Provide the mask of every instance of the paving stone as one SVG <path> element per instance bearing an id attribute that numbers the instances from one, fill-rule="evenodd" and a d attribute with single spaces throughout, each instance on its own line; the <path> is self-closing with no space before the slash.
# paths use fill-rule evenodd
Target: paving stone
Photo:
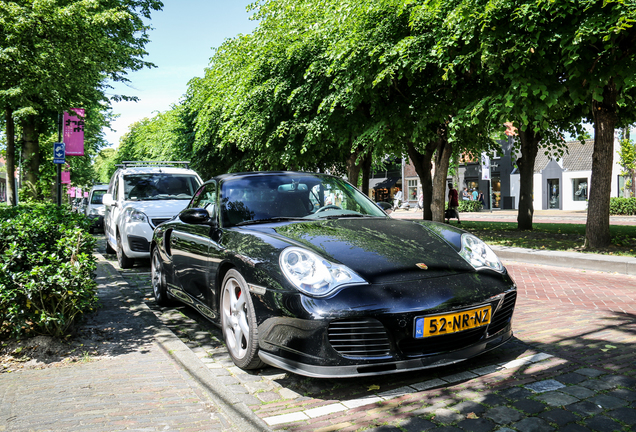
<path id="1" fill-rule="evenodd" d="M 562 383 L 565 384 L 577 384 L 584 381 L 588 379 L 589 378 L 585 376 L 577 373 L 569 373 L 567 374 L 561 375 L 557 377 L 556 378 L 557 381 Z"/>
<path id="2" fill-rule="evenodd" d="M 587 428 L 580 425 L 574 423 L 570 423 L 564 427 L 559 429 L 559 432 L 591 432 L 591 430 Z"/>
<path id="3" fill-rule="evenodd" d="M 525 387 L 531 390 L 536 393 L 540 393 L 557 390 L 561 388 L 565 387 L 565 385 L 553 379 L 541 381 L 526 385 Z"/>
<path id="4" fill-rule="evenodd" d="M 622 407 L 624 408 L 619 408 L 608 412 L 607 415 L 612 418 L 619 421 L 631 426 L 636 425 L 636 410 L 632 408 Z"/>
<path id="5" fill-rule="evenodd" d="M 518 409 L 528 414 L 536 414 L 541 412 L 545 410 L 547 406 L 539 402 L 529 399 L 523 399 L 514 403 L 513 406 Z"/>
<path id="6" fill-rule="evenodd" d="M 496 424 L 489 420 L 484 418 L 479 418 L 477 419 L 467 419 L 462 421 L 457 424 L 458 427 L 467 432 L 489 432 L 495 429 Z"/>
<path id="7" fill-rule="evenodd" d="M 492 419 L 495 422 L 499 424 L 508 424 L 516 422 L 520 420 L 523 416 L 519 411 L 503 406 L 499 406 L 489 410 L 485 413 L 485 417 Z"/>
<path id="8" fill-rule="evenodd" d="M 558 426 L 562 426 L 579 420 L 579 417 L 569 411 L 559 408 L 544 412 L 539 414 L 538 416 L 544 419 L 548 422 L 557 424 Z"/>
<path id="9" fill-rule="evenodd" d="M 595 395 L 595 392 L 587 388 L 576 385 L 572 386 L 569 386 L 559 390 L 560 392 L 568 394 L 573 396 L 579 399 L 586 399 Z"/>
<path id="10" fill-rule="evenodd" d="M 599 378 L 609 384 L 613 385 L 615 387 L 619 386 L 631 388 L 636 388 L 636 379 L 630 377 L 619 375 L 611 375 Z"/>
<path id="11" fill-rule="evenodd" d="M 521 400 L 527 398 L 535 393 L 525 388 L 521 387 L 511 387 L 513 388 L 506 389 L 499 392 L 499 395 L 504 397 L 512 401 L 516 401 Z"/>
<path id="12" fill-rule="evenodd" d="M 627 389 L 617 389 L 607 393 L 607 395 L 619 398 L 629 402 L 636 401 L 636 391 L 632 391 Z"/>
<path id="13" fill-rule="evenodd" d="M 549 405 L 554 406 L 563 406 L 578 402 L 580 400 L 573 396 L 562 393 L 561 392 L 554 391 L 535 396 L 536 398 L 544 402 Z"/>
<path id="14" fill-rule="evenodd" d="M 445 408 L 441 408 L 434 412 L 435 416 L 433 420 L 437 423 L 450 424 L 463 420 L 466 417 L 463 415 Z"/>
<path id="15" fill-rule="evenodd" d="M 402 432 L 401 429 L 395 426 L 388 425 L 384 425 L 379 427 L 371 429 L 368 429 L 369 432 Z"/>
<path id="16" fill-rule="evenodd" d="M 507 403 L 506 399 L 500 396 L 493 394 L 486 394 L 484 395 L 479 397 L 474 400 L 475 401 L 481 404 L 492 407 L 499 405 L 503 405 Z"/>
<path id="17" fill-rule="evenodd" d="M 590 416 L 599 414 L 603 412 L 603 408 L 598 406 L 598 405 L 588 401 L 584 401 L 575 403 L 568 406 L 567 408 L 576 413 L 580 414 L 584 416 Z"/>
<path id="18" fill-rule="evenodd" d="M 465 401 L 456 405 L 447 407 L 450 409 L 457 411 L 461 414 L 466 415 L 470 413 L 475 413 L 473 414 L 479 415 L 486 411 L 486 408 L 482 405 L 476 402 L 472 401 Z"/>
<path id="19" fill-rule="evenodd" d="M 550 432 L 555 430 L 554 427 L 550 426 L 546 421 L 540 418 L 534 417 L 529 417 L 521 420 L 513 425 L 514 428 L 521 432 Z"/>
<path id="20" fill-rule="evenodd" d="M 576 373 L 587 376 L 588 377 L 597 377 L 604 374 L 605 373 L 597 369 L 589 368 L 584 368 L 576 370 Z"/>
<path id="21" fill-rule="evenodd" d="M 598 432 L 609 432 L 620 431 L 623 429 L 622 425 L 615 421 L 605 416 L 595 416 L 585 421 L 586 426 L 591 429 Z"/>
<path id="22" fill-rule="evenodd" d="M 627 401 L 612 396 L 606 395 L 601 394 L 587 400 L 601 407 L 605 410 L 618 408 L 627 405 Z"/>
<path id="23" fill-rule="evenodd" d="M 402 422 L 399 426 L 407 432 L 416 432 L 427 431 L 436 427 L 436 425 L 428 420 L 417 417 L 412 417 L 407 420 Z"/>
<path id="24" fill-rule="evenodd" d="M 601 379 L 592 379 L 580 383 L 579 385 L 595 391 L 603 391 L 611 389 L 617 386 L 613 384 L 605 381 Z"/>
<path id="25" fill-rule="evenodd" d="M 435 429 L 432 429 L 432 432 L 464 432 L 462 431 L 456 427 L 452 426 L 442 426 L 444 427 L 439 427 Z"/>

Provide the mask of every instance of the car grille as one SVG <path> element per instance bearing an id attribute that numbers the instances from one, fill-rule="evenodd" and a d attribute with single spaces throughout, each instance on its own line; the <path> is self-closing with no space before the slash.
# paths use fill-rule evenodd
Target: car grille
<path id="1" fill-rule="evenodd" d="M 399 346 L 400 350 L 407 356 L 418 356 L 457 350 L 471 345 L 478 342 L 484 337 L 487 329 L 489 335 L 493 335 L 502 330 L 508 325 L 511 319 L 516 300 L 516 291 L 507 293 L 504 299 L 502 305 L 494 314 L 492 318 L 491 323 L 488 327 L 480 327 L 464 331 L 441 336 L 437 336 L 419 339 L 409 338 L 400 341 Z"/>
<path id="2" fill-rule="evenodd" d="M 343 356 L 360 358 L 361 357 L 375 357 L 388 355 L 390 350 L 390 345 L 386 331 L 382 323 L 374 319 L 366 318 L 353 319 L 334 321 L 330 323 L 328 331 L 329 341 L 334 349 Z"/>
<path id="3" fill-rule="evenodd" d="M 154 218 L 150 220 L 153 226 L 153 228 L 160 224 L 169 220 L 171 219 L 169 218 Z"/>
<path id="4" fill-rule="evenodd" d="M 150 252 L 150 245 L 147 239 L 143 237 L 128 235 L 128 241 L 130 250 L 136 252 Z"/>
<path id="5" fill-rule="evenodd" d="M 493 335 L 506 327 L 510 323 L 514 309 L 517 295 L 516 291 L 507 293 L 500 309 L 496 311 L 494 315 L 488 330 L 489 335 Z"/>

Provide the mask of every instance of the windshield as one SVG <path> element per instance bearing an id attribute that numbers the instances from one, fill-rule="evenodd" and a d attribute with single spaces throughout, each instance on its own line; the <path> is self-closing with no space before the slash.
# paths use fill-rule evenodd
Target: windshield
<path id="1" fill-rule="evenodd" d="M 198 179 L 195 175 L 177 174 L 149 173 L 147 174 L 134 174 L 124 176 L 125 194 L 125 200 L 155 200 L 178 199 L 189 200 L 198 188 L 200 184 Z"/>
<path id="2" fill-rule="evenodd" d="M 103 195 L 108 191 L 104 190 L 96 190 L 92 192 L 91 200 L 91 204 L 95 205 L 99 205 L 103 204 L 102 199 L 103 199 Z"/>
<path id="3" fill-rule="evenodd" d="M 221 185 L 221 217 L 224 226 L 232 226 L 260 221 L 269 221 L 279 219 L 311 219 L 353 217 L 386 217 L 385 213 L 374 203 L 357 189 L 342 179 L 327 175 L 304 173 L 265 173 L 226 180 Z"/>

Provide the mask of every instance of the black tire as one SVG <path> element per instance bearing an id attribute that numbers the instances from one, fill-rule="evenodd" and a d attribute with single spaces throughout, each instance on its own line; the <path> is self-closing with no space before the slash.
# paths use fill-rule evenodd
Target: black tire
<path id="1" fill-rule="evenodd" d="M 126 256 L 122 245 L 120 233 L 118 231 L 117 236 L 117 248 L 116 252 L 119 266 L 123 269 L 131 269 L 134 265 L 134 258 L 130 258 Z"/>
<path id="2" fill-rule="evenodd" d="M 249 290 L 245 281 L 238 271 L 231 269 L 226 275 L 222 284 L 220 308 L 222 330 L 228 351 L 235 365 L 244 370 L 263 368 L 264 364 L 258 356 L 258 332 L 254 308 Z"/>
<path id="3" fill-rule="evenodd" d="M 165 273 L 160 253 L 158 248 L 154 248 L 151 260 L 151 280 L 155 301 L 160 306 L 173 306 L 175 303 L 168 294 Z"/>

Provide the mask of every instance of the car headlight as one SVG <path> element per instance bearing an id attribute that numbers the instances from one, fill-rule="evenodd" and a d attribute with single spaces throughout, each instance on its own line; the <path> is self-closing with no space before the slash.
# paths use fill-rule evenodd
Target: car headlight
<path id="1" fill-rule="evenodd" d="M 502 273 L 504 269 L 503 265 L 497 256 L 487 244 L 472 234 L 464 233 L 461 238 L 462 246 L 459 254 L 470 264 L 477 270 L 484 269 L 490 269 Z"/>
<path id="2" fill-rule="evenodd" d="M 356 284 L 366 284 L 367 282 L 346 266 L 330 262 L 310 251 L 297 247 L 288 247 L 280 255 L 280 265 L 284 274 L 291 283 L 302 292 L 313 297 L 324 297 L 329 295 L 339 288 L 345 285 Z"/>
<path id="3" fill-rule="evenodd" d="M 128 207 L 130 208 L 126 209 L 124 219 L 126 223 L 137 222 L 148 222 L 148 219 L 146 215 L 142 212 L 136 209 Z"/>

